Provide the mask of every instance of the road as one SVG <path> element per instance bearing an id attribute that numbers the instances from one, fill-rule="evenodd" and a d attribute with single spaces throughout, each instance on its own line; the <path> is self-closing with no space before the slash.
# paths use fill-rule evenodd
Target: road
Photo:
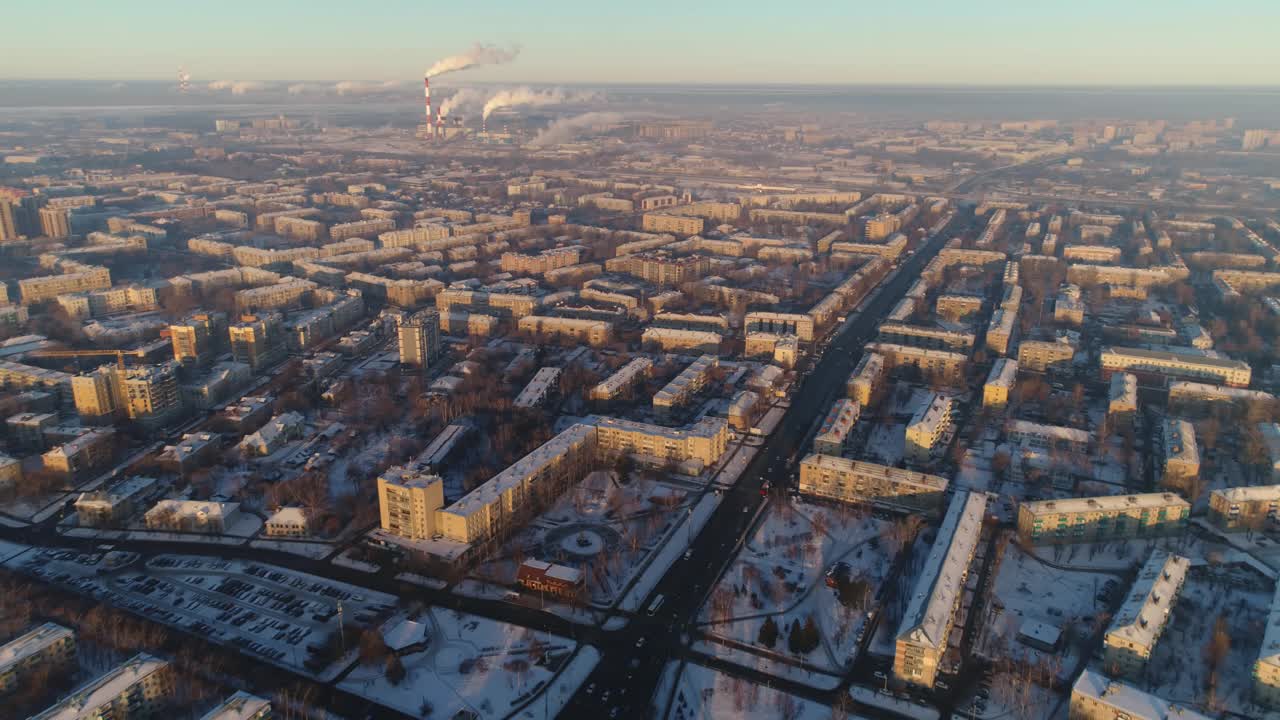
<path id="1" fill-rule="evenodd" d="M 564 717 L 606 717 L 616 707 L 620 718 L 648 716 L 648 706 L 666 661 L 687 656 L 698 611 L 767 499 L 760 491 L 768 481 L 777 495 L 785 495 L 792 473 L 804 455 L 800 444 L 811 426 L 845 390 L 846 381 L 862 355 L 862 347 L 874 336 L 879 324 L 951 236 L 945 228 L 928 240 L 890 275 L 857 313 L 852 313 L 812 370 L 801 382 L 782 421 L 734 487 L 723 495 L 722 502 L 683 558 L 677 561 L 641 606 L 642 610 L 625 629 L 609 634 L 602 661 L 566 709 Z M 809 691 L 803 695 L 829 703 L 835 699 L 836 692 Z M 658 595 L 665 599 L 653 616 L 644 612 Z M 614 689 L 602 702 L 604 688 Z M 597 691 L 587 693 L 593 683 Z M 616 689 L 626 689 L 620 697 Z"/>
<path id="2" fill-rule="evenodd" d="M 751 678 L 753 672 L 695 654 L 689 649 L 699 608 L 769 499 L 761 490 L 769 482 L 777 498 L 785 495 L 803 454 L 801 444 L 811 428 L 836 397 L 843 396 L 846 381 L 879 324 L 950 237 L 945 228 L 933 236 L 891 273 L 836 332 L 833 340 L 806 376 L 799 382 L 786 415 L 734 487 L 724 493 L 721 503 L 685 555 L 672 566 L 625 628 L 613 631 L 584 627 L 538 609 L 495 600 L 476 599 L 401 583 L 389 569 L 372 574 L 335 566 L 323 561 L 280 551 L 188 541 L 105 541 L 116 549 L 134 551 L 146 557 L 164 553 L 209 555 L 268 563 L 547 632 L 594 644 L 605 656 L 566 710 L 564 717 L 608 717 L 611 709 L 619 708 L 618 718 L 646 716 L 663 667 L 669 659 L 693 658 Z M 73 538 L 56 533 L 53 521 L 27 528 L 0 527 L 0 538 L 29 545 L 91 551 L 105 543 L 101 539 Z M 810 699 L 833 702 L 842 691 L 820 691 L 774 678 L 769 683 Z M 643 610 L 660 595 L 666 600 L 652 616 Z M 865 708 L 870 715 L 883 715 L 883 711 Z M 585 689 L 593 684 L 599 691 L 588 694 Z M 610 691 L 607 702 L 600 699 L 606 688 Z"/>

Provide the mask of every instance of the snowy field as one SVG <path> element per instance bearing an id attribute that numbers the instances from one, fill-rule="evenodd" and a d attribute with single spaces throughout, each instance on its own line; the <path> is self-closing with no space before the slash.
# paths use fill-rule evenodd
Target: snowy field
<path id="1" fill-rule="evenodd" d="M 766 656 L 788 657 L 831 672 L 838 672 L 853 658 L 865 612 L 871 610 L 876 592 L 893 561 L 880 537 L 888 523 L 869 516 L 859 516 L 834 507 L 785 501 L 771 503 L 742 550 L 712 592 L 699 617 L 704 634 L 733 643 L 753 647 Z M 824 573 L 838 561 L 849 564 L 849 577 L 866 583 L 860 601 L 846 605 L 826 583 Z M 794 623 L 803 625 L 812 618 L 822 639 L 817 649 L 794 657 L 788 649 L 787 632 Z M 770 618 L 780 632 L 772 649 L 760 644 L 761 629 Z"/>
<path id="2" fill-rule="evenodd" d="M 451 718 L 466 711 L 486 720 L 505 718 L 530 705 L 519 717 L 554 717 L 594 668 L 600 657 L 593 647 L 578 648 L 572 640 L 446 609 L 432 608 L 415 620 L 425 626 L 425 639 L 395 655 L 404 675 L 396 681 L 389 662 L 361 663 L 337 684 L 339 688 L 411 716 Z"/>
<path id="3" fill-rule="evenodd" d="M 1196 705 L 1211 715 L 1226 711 L 1240 717 L 1262 717 L 1264 710 L 1252 704 L 1252 666 L 1258 656 L 1275 585 L 1251 570 L 1237 566 L 1221 566 L 1216 568 L 1196 567 L 1192 569 L 1174 606 L 1171 620 L 1156 645 L 1140 685 L 1175 703 Z M 1214 692 L 1210 693 L 1210 669 L 1206 649 L 1214 635 L 1220 617 L 1224 620 L 1230 649 L 1219 665 Z"/>
<path id="4" fill-rule="evenodd" d="M 791 720 L 828 720 L 834 716 L 831 707 L 795 696 L 696 664 L 668 663 L 656 695 L 660 710 L 654 716 L 668 720 L 700 720 L 704 718 L 734 718 L 744 720 L 773 720 L 787 717 Z M 858 715 L 845 716 L 857 720 Z"/>
<path id="5" fill-rule="evenodd" d="M 1108 607 L 1099 594 L 1109 581 L 1119 584 L 1122 578 L 1118 573 L 1073 571 L 1060 570 L 1049 566 L 1022 551 L 1016 544 L 1010 542 L 1005 547 L 986 608 L 977 645 L 979 652 L 993 660 L 1006 659 L 1032 663 L 1044 662 L 1057 669 L 1056 675 L 1064 675 L 1073 669 L 1078 658 L 1078 648 L 1075 643 L 1067 643 L 1056 653 L 1044 653 L 1018 640 L 1019 631 L 1033 622 L 1057 628 L 1066 636 L 1088 637 L 1098 629 L 1102 620 L 1099 616 Z"/>

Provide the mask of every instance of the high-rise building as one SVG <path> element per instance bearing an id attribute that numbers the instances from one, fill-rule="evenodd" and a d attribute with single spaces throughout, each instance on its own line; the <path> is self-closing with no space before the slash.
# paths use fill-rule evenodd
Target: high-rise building
<path id="1" fill-rule="evenodd" d="M 226 315 L 219 313 L 197 313 L 189 316 L 180 322 L 170 325 L 169 329 L 175 360 L 183 364 L 208 365 L 225 345 L 228 332 Z"/>
<path id="2" fill-rule="evenodd" d="M 228 331 L 232 355 L 236 362 L 248 364 L 255 370 L 270 365 L 283 359 L 286 351 L 285 338 L 279 314 L 272 313 L 265 315 L 250 315 L 242 316 L 241 321 L 231 326 Z"/>
<path id="3" fill-rule="evenodd" d="M 155 365 L 124 368 L 116 365 L 103 365 L 93 372 L 72 378 L 72 391 L 78 413 L 86 420 L 102 419 L 119 413 L 131 419 L 146 423 L 163 423 L 181 412 L 176 373 L 176 361 Z"/>
<path id="4" fill-rule="evenodd" d="M 393 467 L 384 472 L 378 479 L 377 483 L 382 529 L 397 536 L 411 540 L 431 539 L 437 533 L 436 513 L 443 505 L 443 481 L 439 476 L 421 474 L 409 468 Z"/>
<path id="5" fill-rule="evenodd" d="M 433 309 L 427 309 L 418 312 L 401 322 L 398 333 L 400 363 L 407 365 L 424 368 L 431 365 L 439 356 L 441 351 L 440 328 L 440 313 Z"/>
<path id="6" fill-rule="evenodd" d="M 67 237 L 71 234 L 70 227 L 70 210 L 66 208 L 44 207 L 37 211 L 42 235 L 52 239 L 62 239 Z"/>

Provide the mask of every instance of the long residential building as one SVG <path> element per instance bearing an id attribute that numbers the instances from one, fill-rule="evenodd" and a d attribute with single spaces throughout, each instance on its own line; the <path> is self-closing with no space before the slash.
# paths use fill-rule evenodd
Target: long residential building
<path id="1" fill-rule="evenodd" d="M 161 712 L 173 698 L 173 678 L 169 662 L 141 653 L 77 689 L 48 709 L 33 716 L 29 720 L 149 720 L 162 717 Z"/>
<path id="2" fill-rule="evenodd" d="M 1114 616 L 1104 636 L 1104 666 L 1108 672 L 1130 677 L 1137 676 L 1150 658 L 1155 646 L 1169 619 L 1190 566 L 1189 559 L 1155 549 L 1144 564 L 1130 589 L 1126 599 Z"/>
<path id="3" fill-rule="evenodd" d="M 52 622 L 47 622 L 19 636 L 0 647 L 0 696 L 10 693 L 31 673 L 48 670 L 52 675 L 73 666 L 76 658 L 76 641 L 74 631 Z"/>
<path id="4" fill-rule="evenodd" d="M 815 453 L 808 456 L 801 462 L 800 477 L 797 488 L 802 494 L 852 504 L 866 503 L 915 512 L 937 513 L 942 505 L 949 481 L 943 477 L 861 461 Z"/>
<path id="5" fill-rule="evenodd" d="M 1185 530 L 1190 512 L 1190 503 L 1173 493 L 1148 493 L 1144 494 L 1105 496 L 1024 502 L 1019 505 L 1018 533 L 1035 544 L 1060 544 L 1102 542 L 1173 535 Z"/>
<path id="6" fill-rule="evenodd" d="M 1102 350 L 1101 365 L 1104 377 L 1109 377 L 1111 373 L 1119 371 L 1129 372 L 1139 377 L 1156 378 L 1163 380 L 1186 380 L 1209 381 L 1237 388 L 1245 388 L 1250 384 L 1252 373 L 1249 363 L 1219 356 L 1213 356 L 1192 349 L 1170 347 L 1159 350 L 1141 348 L 1109 347 Z"/>
<path id="7" fill-rule="evenodd" d="M 963 379 L 968 360 L 967 355 L 941 350 L 934 350 L 892 343 L 872 342 L 865 345 L 865 350 L 884 356 L 886 368 L 891 368 L 908 365 L 918 368 L 925 377 L 950 382 L 958 382 Z"/>
<path id="8" fill-rule="evenodd" d="M 606 321 L 549 316 L 529 315 L 519 319 L 517 326 L 519 331 L 544 340 L 551 340 L 563 338 L 585 342 L 595 348 L 608 344 L 612 337 L 612 324 Z"/>
<path id="9" fill-rule="evenodd" d="M 884 384 L 885 362 L 883 355 L 873 352 L 865 352 L 861 359 L 851 375 L 847 385 L 847 394 L 864 407 L 869 406 Z"/>
<path id="10" fill-rule="evenodd" d="M 701 390 L 706 386 L 719 362 L 717 357 L 712 355 L 702 355 L 682 371 L 665 386 L 654 395 L 652 402 L 654 410 L 660 414 L 669 413 L 686 404 Z"/>
<path id="11" fill-rule="evenodd" d="M 1278 582 L 1267 619 L 1258 657 L 1253 666 L 1255 698 L 1259 703 L 1275 710 L 1280 710 L 1280 584 Z"/>
<path id="12" fill-rule="evenodd" d="M 594 400 L 609 400 L 615 398 L 627 389 L 640 382 L 646 377 L 653 365 L 652 360 L 646 357 L 636 357 L 592 388 L 590 398 Z"/>
<path id="13" fill-rule="evenodd" d="M 1068 720 L 1211 720 L 1208 716 L 1181 705 L 1175 705 L 1125 682 L 1111 679 L 1102 673 L 1091 669 L 1085 669 L 1072 688 L 1069 709 Z"/>
<path id="14" fill-rule="evenodd" d="M 641 342 L 644 346 L 656 346 L 665 351 L 680 350 L 692 350 L 707 353 L 718 353 L 723 338 L 720 334 L 709 331 L 653 327 L 649 327 L 642 333 Z"/>
<path id="15" fill-rule="evenodd" d="M 919 574 L 897 632 L 893 670 L 898 679 L 919 686 L 934 688 L 939 671 L 944 668 L 944 660 L 963 595 L 965 582 L 981 537 L 988 496 L 984 493 L 957 492 L 954 496 L 937 532 L 936 538 Z"/>

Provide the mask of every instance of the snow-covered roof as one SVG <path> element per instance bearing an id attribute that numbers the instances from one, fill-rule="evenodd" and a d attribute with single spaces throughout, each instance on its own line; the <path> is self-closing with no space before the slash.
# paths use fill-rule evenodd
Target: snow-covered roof
<path id="1" fill-rule="evenodd" d="M 958 595 L 961 591 L 964 578 L 979 541 L 988 497 L 985 493 L 957 492 L 954 497 L 939 528 L 933 545 L 920 573 L 898 631 L 897 637 L 918 644 L 939 648 L 944 647 Z"/>
<path id="2" fill-rule="evenodd" d="M 1081 695 L 1101 702 L 1128 716 L 1132 720 L 1211 720 L 1207 716 L 1185 707 L 1177 706 L 1126 683 L 1110 679 L 1098 672 L 1086 668 L 1073 687 L 1073 695 Z"/>
<path id="3" fill-rule="evenodd" d="M 999 358 L 994 364 L 985 383 L 997 387 L 1012 388 L 1015 382 L 1018 368 L 1017 361 L 1009 358 Z"/>
<path id="4" fill-rule="evenodd" d="M 1263 486 L 1246 486 L 1214 489 L 1213 494 L 1222 496 L 1228 503 L 1234 503 L 1268 501 L 1272 502 L 1280 501 L 1280 485 L 1265 485 Z"/>
<path id="5" fill-rule="evenodd" d="M 585 424 L 575 424 L 534 450 L 464 496 L 443 511 L 460 516 L 468 515 L 492 504 L 506 492 L 522 483 L 528 478 L 536 475 L 538 471 L 560 458 L 573 447 L 592 440 L 595 432 L 594 426 Z"/>
<path id="6" fill-rule="evenodd" d="M 304 526 L 308 523 L 306 510 L 300 507 L 282 507 L 267 519 L 266 523 L 269 525 L 283 525 Z"/>
<path id="7" fill-rule="evenodd" d="M 1268 616 L 1262 644 L 1259 653 L 1257 663 L 1280 667 L 1280 584 L 1278 582 Z"/>
<path id="8" fill-rule="evenodd" d="M 855 401 L 847 399 L 839 399 L 833 405 L 823 422 L 814 440 L 838 444 L 843 442 L 860 417 L 861 406 Z"/>
<path id="9" fill-rule="evenodd" d="M 559 379 L 561 372 L 559 367 L 543 367 L 535 375 L 514 400 L 513 404 L 515 407 L 530 408 L 538 404 L 547 397 L 553 386 Z"/>
<path id="10" fill-rule="evenodd" d="M 1019 628 L 1018 635 L 1050 646 L 1055 646 L 1061 635 L 1061 629 L 1056 626 L 1034 619 L 1026 619 Z"/>
<path id="11" fill-rule="evenodd" d="M 424 642 L 427 638 L 428 624 L 404 618 L 383 631 L 383 637 L 386 644 L 392 651 L 399 651 L 407 647 Z"/>
<path id="12" fill-rule="evenodd" d="M 6 672 L 13 666 L 26 658 L 36 654 L 63 638 L 73 636 L 73 632 L 69 629 L 51 622 L 47 622 L 42 625 L 29 631 L 0 647 L 0 675 Z"/>
<path id="13" fill-rule="evenodd" d="M 1140 571 L 1125 601 L 1115 615 L 1107 632 L 1108 641 L 1114 636 L 1125 641 L 1150 649 L 1158 638 L 1180 590 L 1190 565 L 1189 559 L 1156 549 L 1151 555 Z"/>
<path id="14" fill-rule="evenodd" d="M 1067 441 L 1074 444 L 1088 444 L 1090 439 L 1089 431 L 1059 426 L 1049 425 L 1018 419 L 1013 419 L 1006 424 L 1006 432 L 1011 435 L 1020 435 Z"/>
<path id="15" fill-rule="evenodd" d="M 220 705 L 202 716 L 201 720 L 251 720 L 270 707 L 269 701 L 242 691 L 238 691 Z"/>
<path id="16" fill-rule="evenodd" d="M 92 711 L 120 695 L 152 674 L 167 669 L 167 662 L 141 652 L 132 658 L 79 688 L 59 702 L 43 712 L 33 716 L 30 720 L 85 720 L 98 716 Z"/>
<path id="17" fill-rule="evenodd" d="M 1034 514 L 1053 513 L 1102 512 L 1113 512 L 1131 509 L 1155 509 L 1172 506 L 1190 507 L 1186 500 L 1172 493 L 1147 493 L 1143 494 L 1103 496 L 1025 502 L 1020 505 Z"/>
<path id="18" fill-rule="evenodd" d="M 1194 426 L 1187 419 L 1171 418 L 1162 423 L 1162 441 L 1161 446 L 1166 461 L 1176 461 L 1199 464 L 1199 455 Z"/>
<path id="19" fill-rule="evenodd" d="M 935 393 L 928 404 L 920 407 L 913 414 L 907 426 L 909 430 L 931 434 L 950 417 L 952 402 L 951 398 Z"/>

